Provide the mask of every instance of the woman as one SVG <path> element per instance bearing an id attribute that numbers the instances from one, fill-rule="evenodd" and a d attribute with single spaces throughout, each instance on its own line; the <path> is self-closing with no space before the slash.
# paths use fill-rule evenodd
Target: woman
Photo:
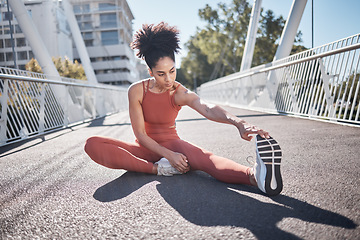
<path id="1" fill-rule="evenodd" d="M 134 83 L 130 87 L 128 91 L 129 107 L 129 113 L 133 131 L 136 137 L 136 143 L 127 143 L 119 140 L 96 136 L 88 139 L 85 146 L 85 151 L 95 162 L 110 168 L 169 176 L 176 174 L 183 174 L 191 170 L 202 170 L 217 179 L 224 182 L 258 186 L 261 190 L 269 195 L 279 194 L 282 189 L 281 175 L 279 169 L 281 152 L 276 142 L 269 136 L 268 132 L 251 125 L 231 114 L 220 107 L 205 103 L 194 93 L 190 91 L 176 81 L 175 55 L 179 50 L 178 30 L 163 23 L 156 25 L 145 25 L 135 35 L 131 47 L 138 50 L 137 56 L 145 60 L 152 78 Z M 189 106 L 210 120 L 234 125 L 238 130 L 243 139 L 249 141 L 254 137 L 250 135 L 257 134 L 257 160 L 253 169 L 239 164 L 233 161 L 213 154 L 179 138 L 176 130 L 175 119 L 182 106 Z M 264 162 L 274 161 L 275 154 L 277 158 L 277 164 L 264 164 Z M 272 158 L 266 159 L 269 153 Z M 273 182 L 277 183 L 275 189 Z M 260 145 L 264 147 L 263 152 Z"/>

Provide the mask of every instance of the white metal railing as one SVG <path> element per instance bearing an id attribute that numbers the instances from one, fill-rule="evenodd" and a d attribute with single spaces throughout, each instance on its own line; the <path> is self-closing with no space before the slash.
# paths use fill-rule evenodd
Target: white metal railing
<path id="1" fill-rule="evenodd" d="M 218 103 L 268 112 L 284 113 L 336 122 L 360 125 L 359 114 L 360 85 L 359 81 L 360 69 L 359 63 L 360 59 L 360 33 L 353 36 L 290 56 L 271 63 L 253 68 L 246 71 L 233 74 L 201 85 L 198 90 L 202 98 Z"/>
<path id="2" fill-rule="evenodd" d="M 89 85 L 84 81 L 64 78 L 58 79 L 54 78 L 50 78 L 43 74 L 0 67 L 0 146 L 19 141 L 73 125 L 87 120 L 96 118 L 127 109 L 127 89 L 118 87 L 100 84 L 96 85 Z"/>

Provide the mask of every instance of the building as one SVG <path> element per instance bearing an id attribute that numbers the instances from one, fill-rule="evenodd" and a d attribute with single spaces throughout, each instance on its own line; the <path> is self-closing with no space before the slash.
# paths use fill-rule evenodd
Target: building
<path id="1" fill-rule="evenodd" d="M 136 62 L 134 54 L 129 45 L 132 40 L 132 21 L 134 18 L 126 0 L 111 0 L 107 1 L 95 0 L 70 0 L 85 44 L 98 82 L 103 83 L 117 85 L 128 85 L 140 79 L 136 66 Z M 73 42 L 71 32 L 63 10 L 61 5 L 61 1 L 55 0 L 25 0 L 24 3 L 50 55 L 54 57 L 67 57 L 72 60 L 77 60 L 81 62 L 79 55 Z M 25 69 L 25 65 L 34 55 L 20 27 L 17 23 L 16 18 L 7 12 L 6 0 L 1 0 L 0 15 L 0 66 L 15 68 L 14 60 L 16 60 L 17 67 L 20 69 Z M 10 18 L 13 31 L 14 53 L 13 51 L 10 31 L 9 18 Z"/>
<path id="2" fill-rule="evenodd" d="M 60 6 L 58 1 L 36 1 L 25 1 L 25 5 L 28 12 L 37 28 L 40 35 L 50 55 L 56 57 L 60 56 L 65 57 L 66 55 L 69 59 L 73 59 L 72 43 L 71 34 L 63 11 Z M 8 13 L 7 5 L 5 0 L 2 0 L 0 8 L 0 66 L 15 68 L 15 60 L 18 69 L 25 70 L 25 64 L 31 59 L 35 57 L 20 27 L 12 13 Z M 14 52 L 12 48 L 11 29 L 13 30 Z M 8 23 L 10 19 L 11 25 Z"/>
<path id="3" fill-rule="evenodd" d="M 90 58 L 91 63 L 97 78 L 98 82 L 116 85 L 128 85 L 140 79 L 136 67 L 136 62 L 134 54 L 129 45 L 132 40 L 132 21 L 134 18 L 126 0 L 110 0 L 106 1 L 96 0 L 70 0 L 82 35 Z M 74 46 L 73 51 L 74 59 L 80 61 L 76 48 Z"/>

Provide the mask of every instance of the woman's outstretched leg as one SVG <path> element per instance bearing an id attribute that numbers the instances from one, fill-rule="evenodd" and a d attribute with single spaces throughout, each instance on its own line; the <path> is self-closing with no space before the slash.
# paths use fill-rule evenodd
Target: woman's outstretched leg
<path id="1" fill-rule="evenodd" d="M 142 146 L 136 143 L 129 143 L 109 138 L 96 136 L 87 139 L 84 149 L 91 159 L 100 164 L 106 167 L 114 169 L 122 169 L 130 171 L 149 173 L 154 173 L 154 166 L 153 162 L 158 161 L 161 157 Z"/>
<path id="2" fill-rule="evenodd" d="M 251 179 L 253 178 L 251 168 L 244 166 L 229 159 L 222 157 L 216 155 L 192 144 L 182 140 L 174 140 L 162 144 L 166 147 L 174 151 L 182 153 L 186 156 L 188 160 L 192 170 L 200 170 L 205 172 L 217 179 L 224 182 L 229 183 L 255 185 Z"/>

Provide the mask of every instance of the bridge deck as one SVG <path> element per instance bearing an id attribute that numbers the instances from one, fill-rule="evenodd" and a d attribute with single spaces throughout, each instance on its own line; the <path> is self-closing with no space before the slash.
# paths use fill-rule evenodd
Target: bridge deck
<path id="1" fill-rule="evenodd" d="M 252 239 L 357 239 L 360 235 L 360 194 L 360 128 L 351 127 L 229 108 L 235 114 L 252 123 L 267 129 L 279 142 L 283 150 L 282 170 L 284 182 L 284 189 L 281 195 L 273 198 L 262 195 L 256 188 L 221 183 L 201 172 L 193 172 L 182 176 L 162 177 L 107 169 L 91 161 L 83 151 L 85 139 L 94 135 L 103 135 L 129 141 L 134 140 L 127 113 L 121 113 L 83 125 L 49 134 L 41 138 L 1 148 L 0 157 L 0 239 L 20 238 L 25 239 L 41 238 L 70 239 L 140 239 L 237 239 L 241 238 Z M 246 165 L 246 156 L 255 156 L 254 142 L 249 143 L 241 140 L 234 127 L 209 121 L 185 107 L 180 114 L 177 126 L 181 137 L 202 147 Z"/>

